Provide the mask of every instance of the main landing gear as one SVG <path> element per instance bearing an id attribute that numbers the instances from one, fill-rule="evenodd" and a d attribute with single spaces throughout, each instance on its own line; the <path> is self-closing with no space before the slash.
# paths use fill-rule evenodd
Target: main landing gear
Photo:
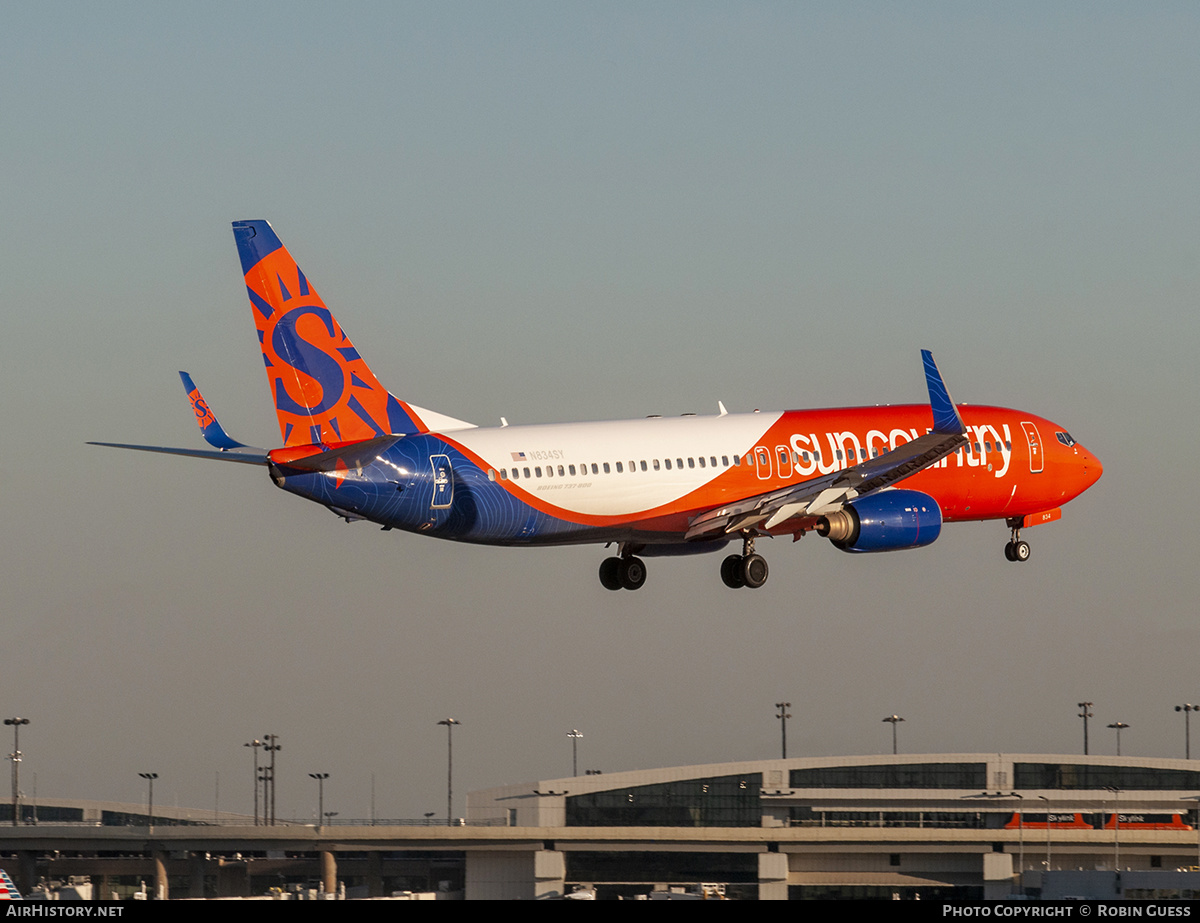
<path id="1" fill-rule="evenodd" d="M 723 560 L 720 570 L 722 580 L 726 586 L 735 589 L 743 587 L 758 588 L 766 583 L 769 573 L 769 568 L 765 559 L 754 552 L 754 538 L 751 533 L 743 532 L 743 555 L 730 555 Z"/>
<path id="2" fill-rule="evenodd" d="M 622 589 L 637 590 L 644 584 L 646 577 L 646 567 L 643 561 L 635 556 L 611 557 L 607 558 L 600 564 L 599 573 L 600 581 L 605 588 L 614 591 Z"/>
<path id="3" fill-rule="evenodd" d="M 1015 562 L 1025 562 L 1030 558 L 1031 550 L 1028 543 L 1020 539 L 1020 528 L 1022 521 L 1022 517 L 1015 517 L 1006 520 L 1011 530 L 1011 539 L 1005 546 L 1005 556 L 1007 560 Z"/>

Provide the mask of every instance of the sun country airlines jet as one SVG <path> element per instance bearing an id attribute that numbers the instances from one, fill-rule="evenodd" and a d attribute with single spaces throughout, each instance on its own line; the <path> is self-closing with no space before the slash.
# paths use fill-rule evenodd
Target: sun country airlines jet
<path id="1" fill-rule="evenodd" d="M 95 444 L 265 466 L 276 486 L 323 505 L 340 517 L 457 541 L 516 546 L 604 543 L 618 549 L 599 566 L 600 581 L 607 589 L 639 589 L 647 578 L 643 557 L 716 552 L 737 541 L 741 551 L 722 558 L 719 575 L 729 588 L 761 587 L 768 578 L 767 561 L 754 550 L 756 537 L 817 533 L 848 553 L 884 552 L 927 546 L 938 538 L 943 522 L 1003 519 L 1011 533 L 1004 553 L 1010 561 L 1027 561 L 1030 551 L 1019 530 L 1061 518 L 1061 506 L 1090 487 L 1102 475 L 1101 463 L 1057 424 L 1020 410 L 953 404 L 930 352 L 922 351 L 929 404 L 736 414 L 706 416 L 484 428 L 399 400 L 382 386 L 266 220 L 238 221 L 233 228 L 284 445 L 268 451 L 229 438 L 186 373 L 180 374 L 209 450 L 100 443 Z"/>

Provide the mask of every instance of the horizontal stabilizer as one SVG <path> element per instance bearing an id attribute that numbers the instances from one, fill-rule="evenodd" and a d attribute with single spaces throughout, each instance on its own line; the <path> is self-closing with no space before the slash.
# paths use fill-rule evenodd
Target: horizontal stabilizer
<path id="1" fill-rule="evenodd" d="M 378 438 L 331 447 L 319 446 L 297 446 L 272 450 L 269 454 L 270 461 L 276 465 L 313 472 L 329 472 L 349 468 L 360 468 L 373 462 L 383 453 L 403 437 L 399 436 L 384 436 Z"/>

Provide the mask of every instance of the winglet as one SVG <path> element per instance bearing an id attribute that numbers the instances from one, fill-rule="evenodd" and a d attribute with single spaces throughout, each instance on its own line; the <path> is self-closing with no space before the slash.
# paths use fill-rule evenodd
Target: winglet
<path id="1" fill-rule="evenodd" d="M 922 349 L 921 353 L 923 361 L 934 424 L 933 431 L 937 433 L 952 434 L 963 434 L 966 430 L 965 425 L 945 385 L 940 372 L 930 350 Z"/>
<path id="2" fill-rule="evenodd" d="M 223 429 L 217 420 L 188 373 L 180 370 L 179 374 L 192 405 L 196 420 L 205 440 L 212 446 L 223 451 L 246 447 L 241 443 L 232 439 Z"/>

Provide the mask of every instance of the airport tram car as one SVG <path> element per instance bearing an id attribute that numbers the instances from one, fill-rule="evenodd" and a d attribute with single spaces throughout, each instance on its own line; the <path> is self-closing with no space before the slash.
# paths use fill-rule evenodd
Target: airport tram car
<path id="1" fill-rule="evenodd" d="M 1185 822 L 1181 814 L 1116 813 L 1024 813 L 1014 812 L 1004 825 L 1004 829 L 1092 829 L 1115 830 L 1119 823 L 1120 829 L 1143 830 L 1194 830 L 1193 826 Z"/>

